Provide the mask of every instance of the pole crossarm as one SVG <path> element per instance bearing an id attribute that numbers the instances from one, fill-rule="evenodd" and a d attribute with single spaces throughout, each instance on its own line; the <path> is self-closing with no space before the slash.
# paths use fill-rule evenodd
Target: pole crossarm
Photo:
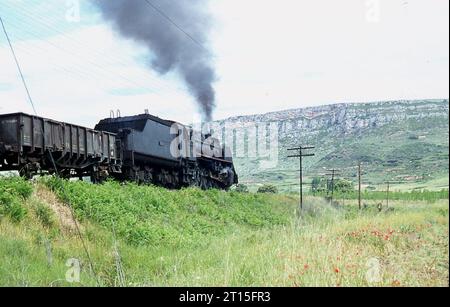
<path id="1" fill-rule="evenodd" d="M 308 157 L 315 156 L 315 154 L 303 154 L 301 155 L 291 155 L 286 157 L 291 158 L 293 158 L 298 157 L 296 158 L 303 157 Z"/>
<path id="2" fill-rule="evenodd" d="M 299 160 L 299 166 L 300 164 L 299 173 L 300 197 L 300 201 L 298 213 L 300 213 L 303 209 L 303 161 L 302 157 L 311 157 L 316 155 L 312 153 L 303 153 L 303 150 L 313 149 L 316 147 L 312 146 L 301 146 L 299 147 L 286 149 L 289 151 L 298 151 L 298 153 L 293 155 L 289 155 L 286 157 L 291 158 L 298 158 Z"/>
<path id="3" fill-rule="evenodd" d="M 315 149 L 315 147 L 313 146 L 306 146 L 302 147 L 299 147 L 286 149 L 289 151 L 302 150 L 311 149 Z"/>

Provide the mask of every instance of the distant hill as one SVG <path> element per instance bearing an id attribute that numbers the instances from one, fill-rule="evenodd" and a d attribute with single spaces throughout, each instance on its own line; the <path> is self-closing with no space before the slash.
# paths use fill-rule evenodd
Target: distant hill
<path id="1" fill-rule="evenodd" d="M 435 189 L 448 188 L 449 154 L 449 100 L 415 100 L 413 101 L 390 101 L 384 102 L 339 104 L 282 111 L 258 115 L 233 117 L 220 122 L 237 129 L 237 143 L 241 145 L 249 138 L 251 127 L 256 123 L 272 124 L 278 132 L 279 149 L 276 164 L 268 168 L 261 167 L 260 162 L 266 159 L 259 157 L 243 157 L 235 152 L 235 162 L 241 181 L 251 186 L 256 186 L 266 182 L 276 183 L 282 190 L 295 190 L 299 188 L 294 185 L 298 182 L 298 161 L 294 159 L 287 159 L 287 149 L 300 145 L 314 145 L 316 157 L 306 157 L 304 166 L 306 179 L 322 175 L 325 168 L 341 168 L 343 177 L 356 181 L 356 166 L 360 160 L 363 164 L 365 186 L 379 187 L 387 180 L 398 182 L 398 189 L 426 188 Z"/>

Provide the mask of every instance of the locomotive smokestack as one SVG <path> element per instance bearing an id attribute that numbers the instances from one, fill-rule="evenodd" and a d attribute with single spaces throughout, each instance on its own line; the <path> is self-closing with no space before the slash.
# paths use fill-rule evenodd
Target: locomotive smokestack
<path id="1" fill-rule="evenodd" d="M 165 74 L 171 71 L 177 72 L 183 80 L 196 100 L 205 120 L 210 122 L 215 106 L 215 92 L 212 85 L 216 78 L 215 72 L 210 62 L 212 54 L 206 49 L 207 37 L 207 30 L 211 24 L 208 12 L 206 12 L 207 0 L 174 1 L 164 0 L 97 0 L 93 2 L 99 7 L 105 20 L 110 21 L 115 30 L 125 37 L 140 43 L 147 47 L 151 59 L 150 66 L 160 74 Z"/>

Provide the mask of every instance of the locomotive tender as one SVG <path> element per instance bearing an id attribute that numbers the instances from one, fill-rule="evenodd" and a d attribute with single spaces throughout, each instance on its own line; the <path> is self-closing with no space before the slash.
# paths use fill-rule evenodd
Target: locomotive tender
<path id="1" fill-rule="evenodd" d="M 135 116 L 102 119 L 93 129 L 56 121 L 22 113 L 0 115 L 0 171 L 18 171 L 21 176 L 29 178 L 41 172 L 56 173 L 65 178 L 90 176 L 93 182 L 100 182 L 108 178 L 112 178 L 122 181 L 132 181 L 144 184 L 153 184 L 173 189 L 191 186 L 197 186 L 203 189 L 215 188 L 226 189 L 239 182 L 229 150 L 209 134 L 203 134 L 179 123 L 162 119 L 146 113 Z"/>

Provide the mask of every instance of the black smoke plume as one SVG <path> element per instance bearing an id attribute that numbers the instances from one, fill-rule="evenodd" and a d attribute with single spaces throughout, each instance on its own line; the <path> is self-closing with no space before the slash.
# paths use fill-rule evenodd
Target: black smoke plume
<path id="1" fill-rule="evenodd" d="M 131 39 L 148 47 L 151 67 L 161 74 L 176 70 L 185 82 L 190 92 L 195 98 L 206 121 L 211 120 L 215 104 L 215 92 L 212 85 L 216 78 L 215 72 L 211 64 L 211 54 L 206 48 L 208 30 L 210 26 L 210 18 L 206 9 L 208 0 L 93 0 L 100 10 L 104 19 L 111 23 L 115 31 L 119 32 L 123 37 Z"/>

